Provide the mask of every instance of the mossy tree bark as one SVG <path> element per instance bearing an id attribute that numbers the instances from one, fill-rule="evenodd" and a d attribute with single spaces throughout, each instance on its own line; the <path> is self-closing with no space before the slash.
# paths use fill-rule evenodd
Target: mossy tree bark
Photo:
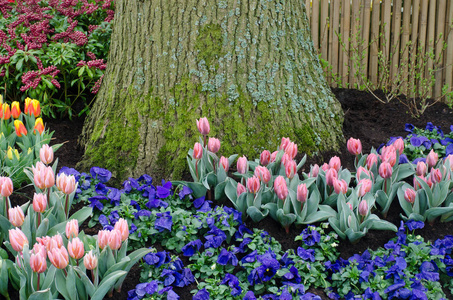
<path id="1" fill-rule="evenodd" d="M 96 102 L 85 124 L 81 141 L 85 147 L 84 159 L 80 167 L 84 169 L 96 165 L 108 168 L 119 179 L 129 176 L 138 176 L 145 173 L 162 178 L 177 178 L 186 167 L 187 152 L 198 139 L 196 119 L 207 117 L 211 125 L 211 136 L 217 136 L 222 142 L 220 154 L 226 156 L 235 153 L 255 159 L 263 149 L 275 150 L 284 135 L 298 143 L 299 150 L 313 155 L 319 151 L 337 149 L 343 140 L 342 131 L 343 113 L 325 81 L 319 60 L 314 50 L 303 1 L 297 0 L 276 1 L 266 0 L 178 0 L 161 1 L 141 0 L 117 0 L 108 67 Z"/>

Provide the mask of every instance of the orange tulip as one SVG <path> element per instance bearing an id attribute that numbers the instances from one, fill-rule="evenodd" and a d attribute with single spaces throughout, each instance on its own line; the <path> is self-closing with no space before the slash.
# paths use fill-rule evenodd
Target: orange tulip
<path id="1" fill-rule="evenodd" d="M 23 123 L 19 120 L 15 120 L 14 123 L 14 124 L 16 131 L 17 136 L 20 137 L 27 135 L 27 131 Z"/>
<path id="2" fill-rule="evenodd" d="M 39 135 L 40 133 L 41 135 L 44 130 L 44 126 L 42 118 L 38 118 L 35 120 L 34 131 L 35 135 L 37 130 L 38 131 Z"/>
<path id="3" fill-rule="evenodd" d="M 24 113 L 28 115 L 31 115 L 30 111 L 29 113 L 30 106 L 32 99 L 28 97 L 23 101 L 25 101 L 24 108 Z"/>
<path id="4" fill-rule="evenodd" d="M 15 120 L 16 119 L 19 118 L 20 114 L 21 114 L 20 105 L 18 101 L 13 101 L 11 107 L 11 114 Z"/>
<path id="5" fill-rule="evenodd" d="M 0 118 L 4 120 L 6 120 L 10 119 L 11 115 L 10 107 L 7 103 L 3 103 L 2 108 L 0 111 Z"/>
<path id="6" fill-rule="evenodd" d="M 36 116 L 34 117 L 36 118 L 40 115 L 41 111 L 40 110 L 40 103 L 38 100 L 34 99 L 26 98 L 25 101 L 25 113 L 31 116 L 32 115 Z"/>

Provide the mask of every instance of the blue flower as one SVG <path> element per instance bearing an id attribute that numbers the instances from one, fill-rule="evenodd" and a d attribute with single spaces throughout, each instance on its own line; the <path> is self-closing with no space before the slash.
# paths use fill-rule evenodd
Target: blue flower
<path id="1" fill-rule="evenodd" d="M 194 277 L 189 268 L 183 268 L 183 263 L 178 257 L 175 261 L 170 264 L 169 269 L 164 269 L 162 272 L 161 277 L 164 277 L 164 286 L 175 285 L 173 286 L 182 287 L 187 286 L 195 281 Z"/>
<path id="2" fill-rule="evenodd" d="M 231 294 L 234 297 L 239 296 L 242 292 L 242 290 L 239 284 L 239 281 L 237 277 L 231 274 L 227 273 L 224 278 L 221 282 L 220 284 L 229 286 L 232 289 Z"/>
<path id="3" fill-rule="evenodd" d="M 204 247 L 207 248 L 211 247 L 214 248 L 218 248 L 226 239 L 226 234 L 221 230 L 215 226 L 212 226 L 211 230 L 206 233 L 209 234 L 205 236 L 206 242 L 204 243 Z"/>
<path id="4" fill-rule="evenodd" d="M 245 295 L 243 299 L 244 300 L 255 300 L 257 299 L 254 294 L 253 291 L 248 291 Z"/>
<path id="5" fill-rule="evenodd" d="M 149 253 L 144 256 L 143 259 L 148 265 L 153 265 L 157 268 L 158 268 L 164 264 L 166 264 L 170 262 L 171 260 L 170 254 L 169 253 L 165 251 L 160 251 L 162 252 L 153 253 Z"/>
<path id="6" fill-rule="evenodd" d="M 420 157 L 415 159 L 411 162 L 416 165 L 419 161 L 425 162 L 426 164 L 426 158 L 424 157 Z"/>
<path id="7" fill-rule="evenodd" d="M 195 253 L 199 251 L 202 245 L 202 243 L 200 239 L 196 239 L 198 240 L 192 241 L 190 242 L 181 248 L 181 252 L 182 251 L 184 256 L 190 257 L 194 255 Z"/>
<path id="8" fill-rule="evenodd" d="M 156 213 L 156 217 L 157 217 L 154 225 L 155 229 L 156 229 L 160 232 L 167 230 L 171 232 L 172 222 L 172 217 L 169 211 L 168 211 L 164 213 Z"/>
<path id="9" fill-rule="evenodd" d="M 110 201 L 110 203 L 116 206 L 120 205 L 121 193 L 118 189 L 114 188 L 109 188 L 109 192 L 107 196 Z"/>
<path id="10" fill-rule="evenodd" d="M 432 132 L 436 127 L 431 123 L 433 122 L 427 122 L 426 128 L 425 129 Z"/>
<path id="11" fill-rule="evenodd" d="M 101 195 L 106 196 L 109 190 L 103 183 L 99 182 L 99 183 L 95 185 L 95 192 L 99 195 Z"/>
<path id="12" fill-rule="evenodd" d="M 99 201 L 102 200 L 106 200 L 108 199 L 104 196 L 92 196 L 94 197 L 90 197 L 88 200 L 91 202 L 89 206 L 93 208 L 95 207 L 99 210 L 102 211 L 104 207 L 103 205 L 104 204 Z"/>
<path id="13" fill-rule="evenodd" d="M 268 281 L 272 279 L 272 278 L 280 268 L 279 262 L 277 261 L 272 253 L 268 251 L 265 254 L 258 256 L 257 260 L 262 264 L 253 270 L 252 271 L 247 278 L 250 284 L 253 285 L 256 283 L 260 283 Z"/>
<path id="14" fill-rule="evenodd" d="M 410 141 L 411 145 L 415 147 L 419 147 L 425 142 L 429 142 L 429 141 L 426 137 L 422 136 L 412 136 L 410 139 Z"/>
<path id="15" fill-rule="evenodd" d="M 180 297 L 173 291 L 173 287 L 169 286 L 158 291 L 158 294 L 162 295 L 163 293 L 167 292 L 167 300 L 178 300 Z"/>
<path id="16" fill-rule="evenodd" d="M 415 127 L 415 126 L 409 123 L 406 123 L 405 126 L 405 131 L 408 132 L 412 133 Z"/>
<path id="17" fill-rule="evenodd" d="M 445 152 L 446 150 L 445 156 L 447 156 L 453 154 L 453 143 L 451 144 L 450 144 L 446 147 Z"/>
<path id="18" fill-rule="evenodd" d="M 406 154 L 402 153 L 404 154 L 401 154 L 399 157 L 399 164 L 409 163 L 409 161 L 406 155 Z"/>
<path id="19" fill-rule="evenodd" d="M 190 187 L 184 186 L 183 187 L 179 193 L 179 196 L 181 200 L 186 196 L 189 196 L 194 192 L 189 188 Z M 192 197 L 188 197 L 190 198 Z"/>
<path id="20" fill-rule="evenodd" d="M 405 275 L 404 272 L 405 268 L 406 270 L 407 264 L 406 260 L 402 257 L 396 257 L 395 260 L 395 264 L 385 271 L 386 275 L 385 278 L 387 279 L 393 276 L 395 279 L 396 280 L 402 279 Z"/>
<path id="21" fill-rule="evenodd" d="M 210 299 L 210 295 L 208 291 L 204 288 L 203 289 L 198 291 L 193 297 L 193 300 L 208 300 Z"/>
<path id="22" fill-rule="evenodd" d="M 134 233 L 137 229 L 137 226 L 133 223 L 132 222 L 130 228 L 129 232 L 130 234 Z"/>
<path id="23" fill-rule="evenodd" d="M 412 231 L 416 229 L 420 229 L 424 228 L 424 222 L 420 221 L 416 221 L 411 219 L 411 220 L 406 221 L 405 225 L 406 225 L 409 230 Z"/>
<path id="24" fill-rule="evenodd" d="M 202 196 L 202 197 L 195 199 L 193 202 L 194 207 L 198 209 L 199 208 L 204 204 L 205 200 L 205 196 Z"/>
<path id="25" fill-rule="evenodd" d="M 291 266 L 288 272 L 283 275 L 283 279 L 284 279 L 283 283 L 291 282 L 293 283 L 297 283 L 297 284 L 301 282 L 301 278 L 296 267 L 292 266 Z"/>
<path id="26" fill-rule="evenodd" d="M 309 249 L 307 250 L 301 247 L 298 247 L 297 251 L 297 255 L 301 257 L 304 261 L 311 260 L 309 261 L 314 262 L 315 260 L 315 253 L 314 249 Z"/>
<path id="27" fill-rule="evenodd" d="M 146 174 L 144 174 L 138 178 L 138 182 L 143 182 L 147 185 L 151 185 L 152 183 L 152 177 Z"/>
<path id="28" fill-rule="evenodd" d="M 158 288 L 158 281 L 154 280 L 153 281 L 146 283 L 137 284 L 135 292 L 138 297 L 143 298 L 146 294 L 151 295 L 157 292 Z"/>
<path id="29" fill-rule="evenodd" d="M 378 292 L 372 292 L 371 288 L 369 286 L 365 291 L 364 295 L 363 293 L 364 299 L 381 300 L 381 298 Z"/>
<path id="30" fill-rule="evenodd" d="M 139 219 L 141 217 L 150 217 L 152 214 L 152 212 L 144 209 L 140 210 L 138 212 L 134 213 L 134 217 L 135 219 Z"/>
<path id="31" fill-rule="evenodd" d="M 439 279 L 438 267 L 437 266 L 433 261 L 427 262 L 429 261 L 426 261 L 421 264 L 420 269 L 420 273 L 415 275 L 418 280 L 423 279 L 430 281 L 438 281 Z"/>
<path id="32" fill-rule="evenodd" d="M 241 261 L 243 264 L 246 263 L 252 263 L 256 261 L 257 257 L 257 250 L 252 251 L 250 254 L 249 254 L 245 256 L 241 259 Z"/>
<path id="33" fill-rule="evenodd" d="M 285 287 L 285 290 L 284 288 L 279 298 L 277 299 L 282 300 L 292 300 L 292 296 L 288 291 Z"/>
<path id="34" fill-rule="evenodd" d="M 92 177 L 99 180 L 99 182 L 104 183 L 110 180 L 112 174 L 109 170 L 98 167 L 93 167 L 90 169 L 90 173 Z"/>
<path id="35" fill-rule="evenodd" d="M 319 296 L 312 293 L 307 293 L 303 295 L 300 298 L 300 300 L 319 300 L 323 299 Z"/>
<path id="36" fill-rule="evenodd" d="M 170 181 L 166 182 L 164 181 L 166 180 L 162 180 L 162 186 L 158 186 L 157 189 L 157 196 L 162 199 L 169 197 L 171 193 L 172 184 Z"/>
<path id="37" fill-rule="evenodd" d="M 138 189 L 140 186 L 137 180 L 133 178 L 129 177 L 128 179 L 123 182 L 123 188 L 126 193 L 130 193 L 132 190 L 133 189 Z"/>
<path id="38" fill-rule="evenodd" d="M 238 262 L 238 260 L 236 256 L 232 253 L 228 251 L 224 248 L 222 248 L 220 253 L 218 256 L 217 264 L 224 265 L 230 264 L 234 266 L 237 266 Z"/>
<path id="39" fill-rule="evenodd" d="M 67 175 L 74 175 L 76 181 L 79 181 L 81 175 L 78 171 L 73 168 L 70 168 L 65 166 L 61 168 L 58 174 L 62 174 L 63 173 Z"/>
<path id="40" fill-rule="evenodd" d="M 308 246 L 312 246 L 319 242 L 321 236 L 319 232 L 315 230 L 316 227 L 312 225 L 308 225 L 306 229 L 303 230 L 301 234 L 303 238 L 304 243 Z"/>

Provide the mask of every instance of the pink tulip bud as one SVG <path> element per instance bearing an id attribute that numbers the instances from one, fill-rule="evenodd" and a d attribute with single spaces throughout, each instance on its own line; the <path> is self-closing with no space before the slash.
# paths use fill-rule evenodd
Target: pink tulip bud
<path id="1" fill-rule="evenodd" d="M 48 257 L 50 261 L 56 268 L 61 269 L 65 269 L 69 262 L 69 259 L 68 252 L 64 246 L 60 246 L 62 247 L 55 247 L 48 251 Z"/>
<path id="2" fill-rule="evenodd" d="M 263 166 L 267 166 L 269 163 L 271 159 L 271 155 L 270 151 L 266 150 L 264 150 L 260 155 L 260 164 Z"/>
<path id="3" fill-rule="evenodd" d="M 22 226 L 25 217 L 23 212 L 20 206 L 17 206 L 13 208 L 9 208 L 8 213 L 9 220 L 13 226 L 18 227 Z"/>
<path id="4" fill-rule="evenodd" d="M 291 142 L 289 138 L 282 137 L 281 143 L 279 149 L 280 150 L 286 150 L 287 145 Z"/>
<path id="5" fill-rule="evenodd" d="M 43 256 L 45 259 L 47 256 L 47 251 L 46 247 L 42 244 L 38 242 L 34 244 L 32 251 L 33 254 L 39 254 Z"/>
<path id="6" fill-rule="evenodd" d="M 298 151 L 297 144 L 293 143 L 295 142 L 291 142 L 286 146 L 285 151 L 285 153 L 288 154 L 288 155 L 291 160 L 295 158 L 297 154 Z"/>
<path id="7" fill-rule="evenodd" d="M 371 177 L 370 172 L 366 169 L 364 167 L 360 166 L 357 170 L 356 177 L 356 179 L 360 181 L 362 179 L 367 178 L 369 179 Z"/>
<path id="8" fill-rule="evenodd" d="M 416 171 L 416 175 L 419 176 L 424 176 L 426 174 L 427 170 L 427 166 L 423 161 L 419 161 L 417 162 Z"/>
<path id="9" fill-rule="evenodd" d="M 68 239 L 77 237 L 79 232 L 79 228 L 78 221 L 77 219 L 71 219 L 73 220 L 69 220 L 66 224 L 66 227 L 65 232 L 66 230 L 66 235 Z"/>
<path id="10" fill-rule="evenodd" d="M 452 172 L 453 170 L 453 154 L 449 154 L 446 158 L 444 163 L 446 167 L 450 169 Z"/>
<path id="11" fill-rule="evenodd" d="M 432 179 L 431 181 L 431 177 L 428 177 L 426 181 L 427 184 L 431 189 L 433 185 Z"/>
<path id="12" fill-rule="evenodd" d="M 25 244 L 28 244 L 28 240 L 24 233 L 18 228 L 14 229 L 10 229 L 9 232 L 9 240 L 12 247 L 15 251 L 20 252 L 22 251 Z"/>
<path id="13" fill-rule="evenodd" d="M 115 224 L 114 229 L 119 231 L 121 234 L 121 241 L 123 242 L 127 240 L 129 235 L 129 228 L 128 224 L 126 220 L 122 218 L 120 218 Z"/>
<path id="14" fill-rule="evenodd" d="M 200 143 L 196 142 L 198 143 L 195 143 L 193 151 L 193 158 L 197 160 L 201 159 L 203 154 L 203 149 Z"/>
<path id="15" fill-rule="evenodd" d="M 30 266 L 33 271 L 34 272 L 38 273 L 42 273 L 46 271 L 47 267 L 47 265 L 46 256 L 44 256 L 40 253 L 34 254 L 33 252 L 30 256 Z"/>
<path id="16" fill-rule="evenodd" d="M 437 164 L 438 159 L 438 155 L 432 148 L 431 150 L 427 156 L 426 159 L 426 163 L 429 169 L 433 167 Z"/>
<path id="17" fill-rule="evenodd" d="M 339 172 L 341 165 L 341 161 L 339 157 L 335 156 L 331 158 L 329 162 L 329 167 L 334 169 L 338 172 Z"/>
<path id="18" fill-rule="evenodd" d="M 384 162 L 388 162 L 393 167 L 396 163 L 396 148 L 392 145 L 388 146 L 384 146 L 381 150 L 381 161 Z"/>
<path id="19" fill-rule="evenodd" d="M 401 138 L 396 139 L 393 143 L 393 145 L 400 155 L 404 152 L 405 144 L 404 145 L 404 140 Z"/>
<path id="20" fill-rule="evenodd" d="M 253 176 L 247 179 L 247 187 L 250 193 L 255 194 L 259 191 L 260 187 L 260 180 L 258 177 L 254 176 Z"/>
<path id="21" fill-rule="evenodd" d="M 218 139 L 214 138 L 209 138 L 208 143 L 208 150 L 213 153 L 217 153 L 219 151 L 220 147 L 220 141 Z"/>
<path id="22" fill-rule="evenodd" d="M 54 248 L 58 248 L 63 247 L 63 240 L 61 235 L 59 234 L 58 234 L 51 237 L 46 236 L 46 237 L 39 239 L 41 238 L 37 237 L 36 240 L 45 246 L 48 252 Z"/>
<path id="23" fill-rule="evenodd" d="M 433 183 L 440 183 L 438 182 L 442 181 L 442 174 L 440 170 L 441 169 L 438 169 L 432 168 L 430 174 L 430 178 Z"/>
<path id="24" fill-rule="evenodd" d="M 327 172 L 330 168 L 330 166 L 326 163 L 324 163 L 321 167 L 321 169 L 325 172 Z"/>
<path id="25" fill-rule="evenodd" d="M 347 220 L 348 227 L 351 227 L 352 217 L 350 214 L 348 217 L 348 222 Z"/>
<path id="26" fill-rule="evenodd" d="M 286 166 L 287 163 L 292 160 L 287 153 L 284 153 L 281 160 L 281 165 Z"/>
<path id="27" fill-rule="evenodd" d="M 84 245 L 82 241 L 77 237 L 75 238 L 74 238 L 68 242 L 68 250 L 69 256 L 70 256 L 76 260 L 82 258 L 84 255 Z"/>
<path id="28" fill-rule="evenodd" d="M 368 205 L 366 201 L 367 200 L 362 200 L 359 204 L 358 211 L 361 216 L 366 216 L 368 213 Z"/>
<path id="29" fill-rule="evenodd" d="M 373 182 L 369 179 L 362 179 L 361 181 L 360 179 L 358 186 L 359 184 L 358 196 L 361 197 L 362 197 L 367 193 L 371 191 L 372 183 Z"/>
<path id="30" fill-rule="evenodd" d="M 426 182 L 426 178 L 422 175 L 420 176 L 414 176 L 413 181 L 413 185 L 415 190 L 417 190 L 421 188 L 422 188 L 420 183 L 418 182 L 416 178 L 418 177 L 419 178 Z"/>
<path id="31" fill-rule="evenodd" d="M 110 234 L 108 242 L 109 247 L 113 250 L 118 250 L 121 246 L 122 241 L 121 240 L 121 233 L 119 230 L 115 230 L 115 229 L 111 231 Z"/>
<path id="32" fill-rule="evenodd" d="M 266 184 L 270 181 L 271 177 L 270 170 L 265 167 L 261 166 L 257 166 L 255 169 L 254 174 L 255 176 L 260 178 L 260 180 L 264 182 Z"/>
<path id="33" fill-rule="evenodd" d="M 246 192 L 246 187 L 240 183 L 238 183 L 237 188 L 237 196 L 238 198 L 241 194 Z"/>
<path id="34" fill-rule="evenodd" d="M 223 156 L 222 156 L 219 161 L 219 166 L 223 168 L 226 171 L 224 172 L 228 172 L 229 168 L 229 162 L 227 158 Z"/>
<path id="35" fill-rule="evenodd" d="M 74 175 L 67 175 L 64 173 L 62 173 L 57 176 L 56 183 L 58 189 L 64 193 L 64 194 L 69 195 L 74 191 L 76 186 L 75 179 Z"/>
<path id="36" fill-rule="evenodd" d="M 326 185 L 329 186 L 333 186 L 334 182 L 338 177 L 337 171 L 333 168 L 331 168 L 327 170 L 326 175 Z"/>
<path id="37" fill-rule="evenodd" d="M 385 179 L 390 178 L 392 175 L 393 169 L 390 163 L 385 161 L 380 164 L 378 172 L 380 176 Z"/>
<path id="38" fill-rule="evenodd" d="M 40 157 L 41 162 L 42 162 L 47 165 L 51 163 L 53 163 L 52 162 L 54 158 L 54 153 L 53 148 L 48 145 L 49 144 L 44 144 L 39 151 Z"/>
<path id="39" fill-rule="evenodd" d="M 45 194 L 39 193 L 35 193 L 33 199 L 33 208 L 35 212 L 43 213 L 45 210 L 47 206 L 47 195 Z"/>
<path id="40" fill-rule="evenodd" d="M 412 204 L 414 203 L 416 195 L 416 191 L 410 188 L 407 188 L 404 193 L 404 197 L 406 201 Z"/>
<path id="41" fill-rule="evenodd" d="M 359 139 L 355 139 L 351 137 L 347 142 L 347 148 L 349 152 L 353 155 L 359 155 L 362 151 L 362 145 L 360 140 Z"/>
<path id="42" fill-rule="evenodd" d="M 40 178 L 38 181 L 42 187 L 38 186 L 38 184 L 37 183 L 38 188 L 42 189 L 45 188 L 50 188 L 54 186 L 55 184 L 55 176 L 52 168 L 50 166 L 48 167 L 44 167 L 39 173 Z M 36 179 L 35 177 L 35 181 L 36 183 Z"/>
<path id="43" fill-rule="evenodd" d="M 312 166 L 311 165 L 311 170 L 309 176 L 309 177 L 316 178 L 318 176 L 319 172 L 319 166 L 320 165 L 316 164 Z"/>
<path id="44" fill-rule="evenodd" d="M 270 163 L 271 162 L 275 162 L 277 154 L 278 154 L 278 151 L 274 151 L 271 155 Z"/>
<path id="45" fill-rule="evenodd" d="M 197 120 L 197 127 L 199 132 L 203 135 L 208 135 L 210 131 L 210 126 L 208 121 L 206 117 L 204 117 Z"/>
<path id="46" fill-rule="evenodd" d="M 88 270 L 92 270 L 96 268 L 97 266 L 98 261 L 97 257 L 93 254 L 93 250 L 90 250 L 84 257 L 83 261 L 84 263 L 85 268 Z"/>
<path id="47" fill-rule="evenodd" d="M 348 186 L 345 180 L 343 179 L 341 180 L 335 179 L 333 183 L 334 190 L 336 194 L 346 194 L 348 189 Z"/>
<path id="48" fill-rule="evenodd" d="M 243 174 L 247 173 L 248 169 L 248 161 L 246 157 L 244 156 L 240 157 L 239 156 L 237 163 L 237 172 L 241 174 Z"/>
<path id="49" fill-rule="evenodd" d="M 13 185 L 12 180 L 8 177 L 0 177 L 0 195 L 4 197 L 8 197 L 12 194 L 13 190 Z"/>
<path id="50" fill-rule="evenodd" d="M 288 195 L 288 189 L 287 187 L 285 178 L 282 176 L 277 176 L 277 177 L 274 182 L 274 190 L 277 195 L 278 198 L 282 200 L 285 200 Z"/>
<path id="51" fill-rule="evenodd" d="M 101 250 L 105 248 L 108 244 L 109 238 L 110 238 L 110 234 L 111 232 L 107 230 L 102 230 L 98 231 L 98 241 L 99 247 Z"/>
<path id="52" fill-rule="evenodd" d="M 291 179 L 294 177 L 297 172 L 297 166 L 295 161 L 293 160 L 291 160 L 287 162 L 285 166 L 285 173 L 288 178 Z"/>
<path id="53" fill-rule="evenodd" d="M 372 153 L 368 155 L 366 161 L 366 165 L 369 171 L 371 169 L 373 165 L 377 164 L 377 155 L 373 153 Z"/>
<path id="54" fill-rule="evenodd" d="M 297 188 L 297 200 L 301 202 L 301 203 L 305 203 L 307 199 L 308 195 L 308 190 L 306 184 L 299 184 Z"/>

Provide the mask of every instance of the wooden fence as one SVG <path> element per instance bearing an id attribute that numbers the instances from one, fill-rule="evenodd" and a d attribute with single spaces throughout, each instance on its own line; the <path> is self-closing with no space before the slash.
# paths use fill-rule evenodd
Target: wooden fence
<path id="1" fill-rule="evenodd" d="M 449 0 L 305 0 L 307 13 L 311 27 L 314 45 L 323 60 L 330 64 L 325 68 L 327 80 L 334 87 L 364 88 L 365 77 L 372 88 L 393 88 L 402 93 L 412 96 L 417 96 L 416 91 L 422 90 L 431 79 L 430 70 L 434 76 L 435 82 L 433 88 L 425 91 L 429 97 L 441 97 L 443 88 L 446 84 L 452 91 L 453 81 L 453 13 L 453 1 Z"/>

